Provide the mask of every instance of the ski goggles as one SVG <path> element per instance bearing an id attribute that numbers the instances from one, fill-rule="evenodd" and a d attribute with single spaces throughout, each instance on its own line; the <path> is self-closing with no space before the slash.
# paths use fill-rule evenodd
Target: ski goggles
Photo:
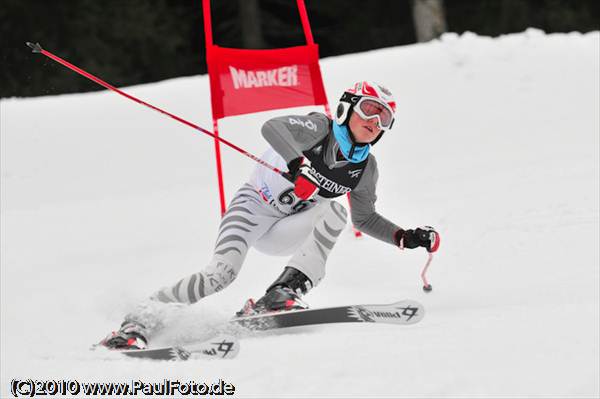
<path id="1" fill-rule="evenodd" d="M 358 102 L 354 106 L 354 111 L 362 118 L 366 120 L 376 118 L 380 129 L 390 129 L 394 120 L 394 114 L 392 109 L 385 103 L 371 97 L 361 97 Z"/>

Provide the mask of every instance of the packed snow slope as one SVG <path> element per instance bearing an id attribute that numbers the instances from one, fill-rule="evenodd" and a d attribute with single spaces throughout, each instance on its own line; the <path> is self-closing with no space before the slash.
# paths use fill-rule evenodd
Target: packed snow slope
<path id="1" fill-rule="evenodd" d="M 379 162 L 378 211 L 406 229 L 426 224 L 439 228 L 443 242 L 429 272 L 433 293 L 422 292 L 419 274 L 427 256 L 423 250 L 401 250 L 371 238 L 355 239 L 348 226 L 329 258 L 326 280 L 305 298 L 314 307 L 356 303 L 389 303 L 406 298 L 420 300 L 428 310 L 423 322 L 413 326 L 367 325 L 334 325 L 244 337 L 239 357 L 233 361 L 145 362 L 89 351 L 89 347 L 118 326 L 125 312 L 154 291 L 200 269 L 211 257 L 219 216 L 212 139 L 111 92 L 6 100 L 1 101 L 1 263 L 1 397 L 8 397 L 11 379 L 77 379 L 81 381 L 160 381 L 164 378 L 212 382 L 220 378 L 235 385 L 238 397 L 579 397 L 599 397 L 599 33 L 548 34 L 532 30 L 495 38 L 449 34 L 434 42 L 331 58 L 321 61 L 329 101 L 335 103 L 341 92 L 356 80 L 375 79 L 392 88 L 398 101 L 397 123 L 372 150 Z M 238 279 L 229 288 L 182 311 L 154 344 L 199 339 L 238 310 L 248 297 L 258 297 L 280 272 L 287 260 L 251 251 Z M 127 88 L 127 92 L 210 129 L 209 81 L 204 75 Z M 220 124 L 222 136 L 259 155 L 267 148 L 258 130 L 269 116 L 311 111 L 305 108 L 230 118 Z M 225 147 L 223 153 L 227 196 L 247 179 L 256 163 Z M 65 49 L 48 49 L 60 55 Z"/>

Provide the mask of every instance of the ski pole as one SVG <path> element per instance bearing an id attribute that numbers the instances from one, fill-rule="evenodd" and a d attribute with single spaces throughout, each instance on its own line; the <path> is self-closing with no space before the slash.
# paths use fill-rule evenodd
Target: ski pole
<path id="1" fill-rule="evenodd" d="M 431 292 L 432 290 L 432 286 L 428 281 L 426 277 L 426 274 L 429 267 L 433 259 L 433 252 L 428 251 L 428 259 L 421 272 L 420 276 L 423 282 L 423 286 L 422 289 L 427 293 Z M 400 250 L 404 250 L 405 249 L 404 244 L 404 238 L 402 237 L 398 245 Z"/>
<path id="2" fill-rule="evenodd" d="M 433 253 L 429 252 L 428 255 L 428 259 L 421 273 L 421 277 L 424 285 L 423 286 L 423 290 L 428 293 L 432 291 L 432 287 L 430 283 L 428 281 L 426 277 L 426 273 L 433 259 Z"/>
<path id="3" fill-rule="evenodd" d="M 91 74 L 61 58 L 48 51 L 43 49 L 39 43 L 25 42 L 31 48 L 33 53 L 40 53 L 102 86 L 151 109 L 159 112 L 170 117 L 175 120 L 205 134 L 210 136 L 264 166 L 279 174 L 288 180 L 293 182 L 293 179 L 289 173 L 282 171 L 225 139 L 222 138 L 207 130 L 184 119 L 159 108 L 137 98 L 120 90 L 99 78 Z"/>

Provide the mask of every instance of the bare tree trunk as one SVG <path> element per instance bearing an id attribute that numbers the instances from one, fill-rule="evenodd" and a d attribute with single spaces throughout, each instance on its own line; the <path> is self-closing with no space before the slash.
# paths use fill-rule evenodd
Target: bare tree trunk
<path id="1" fill-rule="evenodd" d="M 443 1 L 444 0 L 412 0 L 413 16 L 416 35 L 418 42 L 425 42 L 438 37 L 443 33 L 447 31 Z"/>
<path id="2" fill-rule="evenodd" d="M 249 48 L 260 49 L 265 47 L 260 18 L 260 12 L 258 0 L 238 0 L 239 8 L 239 12 L 242 31 L 242 39 L 244 48 Z"/>

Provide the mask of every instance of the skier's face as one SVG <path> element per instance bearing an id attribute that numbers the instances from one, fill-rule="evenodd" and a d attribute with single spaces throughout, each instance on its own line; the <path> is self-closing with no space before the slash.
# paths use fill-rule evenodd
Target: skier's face
<path id="1" fill-rule="evenodd" d="M 355 140 L 359 143 L 369 143 L 376 139 L 380 135 L 381 130 L 378 126 L 377 118 L 374 118 L 366 120 L 361 118 L 357 113 L 353 112 L 351 115 L 349 122 L 349 127 L 354 136 Z"/>

